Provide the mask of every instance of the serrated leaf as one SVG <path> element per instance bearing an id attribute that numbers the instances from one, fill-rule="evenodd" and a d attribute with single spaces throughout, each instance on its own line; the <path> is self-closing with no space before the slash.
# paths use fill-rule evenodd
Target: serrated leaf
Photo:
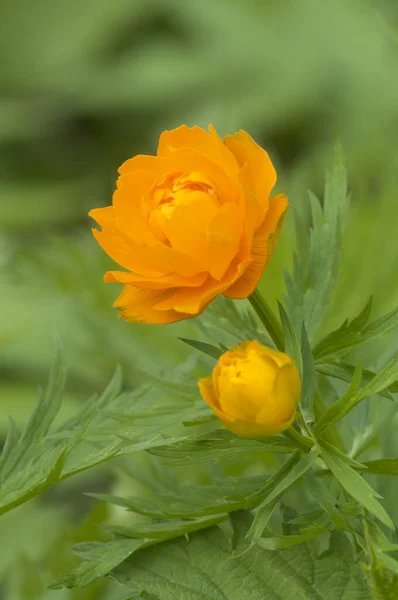
<path id="1" fill-rule="evenodd" d="M 316 369 L 318 373 L 344 381 L 350 383 L 355 371 L 355 366 L 347 363 L 329 363 L 321 364 L 323 363 L 317 365 Z M 398 393 L 398 381 L 394 382 L 383 391 L 378 394 L 392 400 L 391 394 Z M 362 369 L 362 385 L 366 385 L 368 383 L 375 377 L 377 373 L 367 369 Z"/>
<path id="2" fill-rule="evenodd" d="M 331 362 L 340 359 L 351 351 L 355 347 L 362 343 L 372 341 L 389 333 L 398 327 L 398 308 L 379 318 L 369 324 L 365 327 L 357 329 L 363 325 L 364 316 L 368 314 L 367 304 L 362 312 L 349 324 L 345 323 L 340 327 L 323 338 L 314 348 L 314 355 L 316 362 Z"/>
<path id="3" fill-rule="evenodd" d="M 329 449 L 322 447 L 321 452 L 321 456 L 328 468 L 346 491 L 356 500 L 388 527 L 394 530 L 394 525 L 391 519 L 383 507 L 376 499 L 378 495 L 368 483 L 338 455 Z"/>
<path id="4" fill-rule="evenodd" d="M 34 408 L 22 433 L 18 436 L 14 422 L 10 419 L 10 430 L 6 440 L 4 451 L 0 460 L 1 478 L 4 481 L 30 457 L 25 456 L 35 444 L 39 444 L 43 439 L 60 408 L 65 384 L 66 370 L 62 349 L 60 342 L 58 340 L 55 355 L 46 390 L 40 394 L 39 400 Z"/>
<path id="5" fill-rule="evenodd" d="M 359 362 L 358 363 L 350 385 L 346 392 L 323 413 L 317 422 L 314 427 L 314 434 L 319 440 L 325 432 L 347 414 L 351 409 L 355 407 L 358 402 L 358 393 L 362 375 L 362 368 Z"/>
<path id="6" fill-rule="evenodd" d="M 340 510 L 340 507 L 336 499 L 321 482 L 313 472 L 306 475 L 306 484 L 309 492 L 315 501 L 329 517 L 331 523 L 333 523 L 337 530 L 343 530 L 348 528 L 347 522 L 345 517 Z"/>
<path id="7" fill-rule="evenodd" d="M 151 489 L 152 497 L 124 497 L 100 494 L 87 494 L 97 499 L 121 506 L 136 513 L 158 519 L 206 517 L 205 516 L 224 514 L 247 508 L 255 507 L 261 500 L 256 494 L 263 486 L 264 476 L 256 476 L 252 477 L 224 477 L 215 479 L 212 485 L 181 485 L 175 484 L 172 489 L 163 490 L 154 485 L 153 480 Z"/>
<path id="8" fill-rule="evenodd" d="M 338 538 L 339 544 L 333 553 L 317 559 L 316 542 L 303 543 L 299 546 L 278 551 L 267 551 L 256 545 L 248 549 L 245 538 L 250 522 L 247 515 L 241 514 L 232 519 L 236 533 L 236 554 L 232 559 L 230 546 L 223 533 L 215 527 L 191 535 L 189 541 L 183 538 L 157 545 L 137 553 L 113 571 L 112 577 L 135 593 L 143 591 L 155 595 L 161 600 L 276 600 L 372 600 L 359 566 L 354 563 L 351 549 L 348 542 L 342 536 Z M 333 573 L 333 585 L 330 585 L 330 573 Z"/>
<path id="9" fill-rule="evenodd" d="M 351 383 L 346 393 L 333 404 L 321 417 L 314 427 L 314 435 L 320 438 L 326 430 L 332 425 L 341 419 L 367 397 L 383 392 L 395 381 L 398 375 L 398 354 L 387 363 L 383 369 L 361 389 L 359 388 L 362 378 L 362 371 L 359 362 Z"/>
<path id="10" fill-rule="evenodd" d="M 264 497 L 258 507 L 248 535 L 255 537 L 260 537 L 269 519 L 269 515 L 268 506 L 278 499 L 285 491 L 307 472 L 309 468 L 313 465 L 319 454 L 318 450 L 316 448 L 301 458 L 299 453 L 295 453 L 289 460 L 285 462 L 279 470 L 269 479 L 264 487 L 256 495 Z"/>
<path id="11" fill-rule="evenodd" d="M 312 226 L 307 232 L 300 219 L 296 219 L 296 230 L 298 234 L 298 243 L 297 250 L 293 258 L 293 275 L 286 275 L 286 285 L 288 293 L 286 299 L 286 309 L 292 321 L 295 331 L 299 331 L 304 322 L 310 340 L 314 338 L 320 325 L 327 306 L 329 297 L 336 279 L 340 253 L 341 241 L 341 221 L 346 211 L 347 203 L 347 175 L 343 164 L 341 152 L 335 151 L 332 173 L 327 173 L 326 178 L 323 206 L 314 195 L 310 193 L 310 203 L 312 214 Z"/>
<path id="12" fill-rule="evenodd" d="M 169 443 L 163 447 L 159 444 L 157 447 L 153 447 L 147 450 L 152 454 L 169 460 L 175 465 L 193 464 L 221 460 L 225 458 L 231 459 L 239 455 L 246 455 L 252 452 L 259 452 L 292 453 L 295 449 L 295 445 L 285 438 L 279 437 L 271 437 L 261 440 L 250 440 L 236 436 L 225 430 L 216 430 L 205 435 L 199 436 L 195 439 L 185 440 L 175 443 Z"/>
<path id="13" fill-rule="evenodd" d="M 137 539 L 129 539 L 121 539 L 106 543 L 100 542 L 93 542 L 89 544 L 85 544 L 85 550 L 75 549 L 76 553 L 85 559 L 73 572 L 63 575 L 48 588 L 55 589 L 79 587 L 84 587 L 104 576 L 138 550 L 153 543 L 153 540 Z"/>

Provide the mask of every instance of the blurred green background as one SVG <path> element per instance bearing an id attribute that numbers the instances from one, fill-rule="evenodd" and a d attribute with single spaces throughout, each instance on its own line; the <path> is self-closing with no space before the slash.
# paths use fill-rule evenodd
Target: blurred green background
<path id="1" fill-rule="evenodd" d="M 355 314 L 373 291 L 375 297 L 374 316 L 393 307 L 398 297 L 398 150 L 398 4 L 393 0 L 368 1 L 270 0 L 57 0 L 15 0 L 0 7 L 1 70 L 0 82 L 0 439 L 4 438 L 9 413 L 22 425 L 37 396 L 37 385 L 44 383 L 52 356 L 54 330 L 58 331 L 66 346 L 69 365 L 68 395 L 63 414 L 103 387 L 117 363 L 122 364 L 126 380 L 132 386 L 142 381 L 141 371 L 155 362 L 160 373 L 174 367 L 188 352 L 175 336 L 193 331 L 191 322 L 166 327 L 136 326 L 120 322 L 112 305 L 119 289 L 102 283 L 102 274 L 110 264 L 91 236 L 87 211 L 110 203 L 118 165 L 135 153 L 155 153 L 159 134 L 182 123 L 207 127 L 211 122 L 222 135 L 244 128 L 270 153 L 279 174 L 278 189 L 288 193 L 292 207 L 305 212 L 308 187 L 321 195 L 325 169 L 330 163 L 334 136 L 341 137 L 348 165 L 354 207 L 345 234 L 341 277 L 329 307 L 325 328 Z M 77 482 L 23 507 L 0 520 L 0 537 L 8 541 L 0 547 L 0 581 L 8 581 L 6 598 L 118 598 L 121 594 L 114 587 L 72 592 L 43 592 L 55 568 L 49 557 L 59 553 L 59 564 L 66 560 L 68 543 L 82 534 L 69 532 L 86 508 Z M 276 254 L 261 284 L 273 301 L 282 294 L 284 266 L 289 266 L 294 242 L 291 214 Z M 81 510 L 71 510 L 69 498 L 82 503 Z M 84 477 L 84 489 L 99 484 Z"/>

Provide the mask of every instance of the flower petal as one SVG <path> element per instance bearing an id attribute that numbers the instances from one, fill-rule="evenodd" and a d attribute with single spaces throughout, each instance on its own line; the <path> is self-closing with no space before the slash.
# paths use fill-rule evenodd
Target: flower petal
<path id="1" fill-rule="evenodd" d="M 199 380 L 198 383 L 201 395 L 206 402 L 217 416 L 224 421 L 225 416 L 220 408 L 215 391 L 213 385 L 211 376 L 209 376 Z"/>
<path id="2" fill-rule="evenodd" d="M 181 286 L 192 287 L 197 287 L 203 285 L 209 275 L 204 272 L 198 274 L 191 277 L 184 277 L 174 273 L 167 274 L 157 277 L 145 277 L 132 272 L 114 271 L 110 271 L 105 274 L 104 279 L 105 282 L 120 283 L 133 285 L 137 287 L 156 290 L 157 289 L 161 290 L 167 288 L 173 288 Z"/>
<path id="3" fill-rule="evenodd" d="M 114 304 L 115 307 L 121 309 L 120 317 L 127 321 L 131 322 L 151 324 L 167 324 L 191 317 L 189 315 L 172 310 L 164 311 L 158 311 L 153 308 L 154 305 L 172 293 L 171 289 L 161 290 L 153 290 L 141 289 L 130 285 L 126 285 L 121 294 Z"/>
<path id="4" fill-rule="evenodd" d="M 135 242 L 153 245 L 159 242 L 149 227 L 147 218 L 150 190 L 156 180 L 153 174 L 143 171 L 136 171 L 120 176 L 118 180 L 118 187 L 113 195 L 113 204 L 118 221 L 118 226 L 127 236 L 132 238 Z"/>
<path id="5" fill-rule="evenodd" d="M 172 248 L 188 254 L 198 261 L 199 264 L 204 267 L 202 259 L 206 251 L 206 231 L 214 217 L 221 211 L 216 199 L 206 192 L 195 190 L 186 190 L 179 192 L 178 199 L 182 203 L 175 207 L 169 218 L 166 211 L 160 212 L 157 219 L 160 228 L 169 241 Z M 186 196 L 187 201 L 183 202 Z"/>
<path id="6" fill-rule="evenodd" d="M 179 288 L 171 295 L 166 299 L 155 305 L 156 310 L 166 310 L 173 309 L 179 312 L 187 313 L 191 316 L 201 314 L 207 306 L 216 296 L 224 291 L 228 287 L 232 277 L 231 273 L 227 273 L 223 282 L 217 281 L 209 277 L 202 286 L 193 288 L 187 288 L 183 287 Z M 235 268 L 231 266 L 229 272 Z"/>
<path id="7" fill-rule="evenodd" d="M 254 190 L 258 206 L 258 219 L 257 226 L 261 223 L 268 208 L 268 202 L 270 194 L 276 182 L 277 178 L 275 170 L 267 152 L 258 145 L 249 134 L 242 130 L 231 136 L 226 136 L 224 140 L 225 145 L 231 150 L 238 162 L 241 169 L 241 178 Z"/>
<path id="8" fill-rule="evenodd" d="M 158 148 L 158 156 L 168 156 L 172 153 L 182 148 L 190 148 L 194 150 L 198 153 L 209 158 L 212 162 L 226 170 L 230 176 L 237 177 L 239 167 L 236 159 L 231 151 L 225 146 L 212 125 L 209 126 L 210 133 L 198 126 L 190 127 L 183 125 L 171 131 L 164 131 L 160 136 Z"/>
<path id="9" fill-rule="evenodd" d="M 261 411 L 257 414 L 256 422 L 262 424 L 281 424 L 290 423 L 295 418 L 297 403 L 300 396 L 301 385 L 297 369 L 292 361 L 278 370 L 272 392 L 268 396 Z"/>
<path id="10" fill-rule="evenodd" d="M 225 274 L 232 261 L 239 251 L 243 229 L 243 223 L 242 214 L 239 207 L 235 204 L 231 203 L 226 203 L 222 207 L 218 214 L 214 218 L 209 225 L 207 232 L 208 243 L 207 256 L 205 262 L 206 268 L 214 279 L 221 280 Z"/>
<path id="11" fill-rule="evenodd" d="M 159 243 L 149 247 L 135 243 L 132 239 L 128 237 L 120 230 L 118 220 L 113 206 L 100 209 L 95 209 L 90 212 L 90 216 L 96 220 L 101 227 L 103 231 L 92 230 L 95 237 L 107 254 L 121 266 L 127 269 L 145 277 L 159 277 L 168 273 L 177 273 L 184 277 L 192 277 L 202 271 L 194 259 Z"/>
<path id="12" fill-rule="evenodd" d="M 295 419 L 295 415 L 287 422 L 275 424 L 264 424 L 238 420 L 231 422 L 224 422 L 224 424 L 227 429 L 240 436 L 249 438 L 260 437 L 266 437 L 275 435 L 289 428 Z"/>
<path id="13" fill-rule="evenodd" d="M 123 234 L 118 227 L 116 214 L 113 206 L 91 210 L 89 215 L 99 224 L 102 230 L 92 229 L 93 235 L 104 250 L 113 260 L 123 267 L 130 270 L 141 270 L 144 275 L 155 277 L 164 274 L 163 271 L 147 261 L 140 261 L 135 252 L 135 245 L 133 241 Z"/>
<path id="14" fill-rule="evenodd" d="M 225 296 L 236 299 L 246 298 L 253 292 L 259 281 L 266 266 L 271 258 L 276 246 L 283 220 L 285 214 L 288 206 L 287 196 L 279 195 L 270 199 L 270 206 L 263 223 L 254 235 L 251 249 L 252 261 L 241 277 L 224 292 Z"/>

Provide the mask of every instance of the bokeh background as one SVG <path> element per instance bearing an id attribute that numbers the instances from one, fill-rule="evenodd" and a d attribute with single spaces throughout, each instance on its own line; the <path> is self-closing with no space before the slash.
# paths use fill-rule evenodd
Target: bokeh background
<path id="1" fill-rule="evenodd" d="M 354 314 L 374 292 L 374 316 L 395 306 L 398 296 L 398 4 L 393 0 L 284 0 L 56 0 L 17 0 L 0 5 L 0 438 L 4 439 L 9 413 L 22 425 L 37 398 L 37 386 L 44 384 L 53 352 L 54 329 L 61 335 L 70 364 L 68 390 L 63 415 L 104 385 L 116 364 L 122 364 L 127 384 L 138 385 L 149 363 L 166 372 L 186 356 L 186 349 L 175 337 L 193 331 L 189 322 L 166 327 L 133 326 L 120 322 L 111 306 L 118 287 L 103 284 L 101 275 L 110 264 L 91 236 L 87 211 L 110 203 L 118 165 L 135 153 L 155 153 L 159 133 L 180 124 L 214 126 L 223 135 L 243 128 L 268 150 L 279 172 L 278 190 L 287 192 L 294 209 L 307 211 L 307 188 L 321 194 L 325 170 L 330 164 L 335 136 L 342 141 L 349 171 L 353 208 L 345 234 L 341 275 L 325 321 L 325 329 Z M 9 583 L 5 597 L 20 600 L 40 598 L 119 599 L 119 590 L 102 584 L 83 591 L 44 591 L 59 563 L 65 568 L 68 544 L 75 539 L 87 539 L 79 528 L 79 518 L 88 505 L 79 492 L 99 485 L 94 474 L 58 489 L 0 519 L 0 581 Z M 290 266 L 294 237 L 290 214 L 278 250 L 261 284 L 273 302 L 282 295 L 284 266 Z M 101 470 L 101 481 L 109 475 Z"/>

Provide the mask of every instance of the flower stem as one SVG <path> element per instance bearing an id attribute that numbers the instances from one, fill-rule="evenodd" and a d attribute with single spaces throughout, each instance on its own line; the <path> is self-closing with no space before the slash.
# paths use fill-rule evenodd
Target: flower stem
<path id="1" fill-rule="evenodd" d="M 252 306 L 263 324 L 278 350 L 283 351 L 284 349 L 284 338 L 282 329 L 272 310 L 258 289 L 257 287 L 256 289 L 248 298 Z"/>
<path id="2" fill-rule="evenodd" d="M 314 444 L 314 442 L 310 439 L 301 435 L 294 427 L 291 427 L 282 433 L 284 436 L 292 441 L 297 447 L 297 448 L 306 453 L 310 451 Z"/>

